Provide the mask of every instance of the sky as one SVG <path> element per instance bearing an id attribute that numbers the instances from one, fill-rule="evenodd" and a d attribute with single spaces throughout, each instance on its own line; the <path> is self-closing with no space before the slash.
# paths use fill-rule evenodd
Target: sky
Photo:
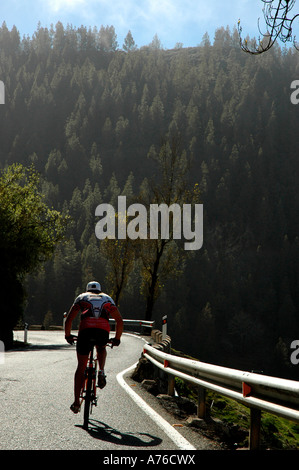
<path id="1" fill-rule="evenodd" d="M 34 34 L 40 21 L 42 27 L 55 26 L 58 21 L 62 22 L 64 26 L 71 25 L 75 27 L 85 26 L 89 27 L 114 26 L 117 36 L 119 47 L 123 45 L 124 38 L 130 30 L 138 47 L 148 45 L 157 33 L 163 48 L 171 49 L 178 43 L 182 43 L 184 47 L 194 47 L 200 43 L 204 34 L 208 33 L 212 43 L 217 28 L 229 26 L 231 32 L 240 18 L 243 31 L 243 36 L 258 37 L 258 18 L 261 17 L 261 25 L 264 25 L 262 10 L 264 3 L 260 0 L 134 0 L 1 0 L 0 9 L 0 25 L 5 21 L 9 30 L 15 25 L 20 33 L 21 37 Z"/>

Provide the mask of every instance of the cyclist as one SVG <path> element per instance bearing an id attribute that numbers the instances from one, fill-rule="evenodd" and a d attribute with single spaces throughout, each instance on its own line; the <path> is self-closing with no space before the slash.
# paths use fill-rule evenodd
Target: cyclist
<path id="1" fill-rule="evenodd" d="M 105 347 L 109 339 L 110 326 L 109 323 L 109 316 L 116 320 L 116 328 L 115 337 L 110 340 L 113 346 L 119 346 L 123 328 L 123 322 L 122 317 L 112 298 L 102 292 L 101 285 L 96 281 L 92 281 L 87 284 L 86 291 L 78 296 L 75 300 L 68 313 L 65 323 L 65 339 L 69 344 L 73 344 L 75 336 L 71 334 L 71 330 L 72 322 L 79 312 L 81 312 L 81 319 L 80 323 L 76 349 L 78 362 L 74 380 L 74 402 L 70 408 L 75 413 L 80 412 L 80 392 L 84 382 L 84 373 L 87 365 L 89 352 L 91 347 L 91 339 L 95 340 L 96 344 L 99 365 L 98 382 L 98 387 L 103 388 L 106 384 L 106 378 L 104 370 L 107 353 Z"/>

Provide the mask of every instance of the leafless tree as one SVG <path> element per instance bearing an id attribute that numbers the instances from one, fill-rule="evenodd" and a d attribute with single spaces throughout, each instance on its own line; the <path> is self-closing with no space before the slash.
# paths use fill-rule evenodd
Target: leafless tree
<path id="1" fill-rule="evenodd" d="M 295 20 L 299 15 L 299 14 L 294 15 L 291 18 L 290 13 L 296 2 L 296 0 L 262 0 L 264 4 L 263 11 L 265 21 L 267 29 L 266 33 L 262 33 L 260 27 L 258 20 L 258 26 L 260 34 L 257 42 L 250 47 L 248 40 L 241 37 L 242 29 L 239 19 L 238 28 L 241 48 L 246 52 L 252 54 L 260 54 L 266 52 L 273 46 L 277 39 L 278 39 L 285 43 L 293 40 L 294 47 L 299 51 L 299 44 L 296 43 L 296 39 L 293 33 L 293 24 Z"/>

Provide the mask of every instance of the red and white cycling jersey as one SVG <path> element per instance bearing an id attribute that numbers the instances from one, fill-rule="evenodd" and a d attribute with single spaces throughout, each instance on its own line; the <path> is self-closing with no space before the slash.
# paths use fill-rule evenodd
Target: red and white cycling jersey
<path id="1" fill-rule="evenodd" d="M 111 297 L 103 293 L 98 293 L 87 292 L 81 294 L 75 299 L 74 303 L 74 307 L 81 311 L 81 320 L 79 330 L 90 328 L 100 328 L 110 332 L 109 317 L 109 313 L 111 309 L 115 307 L 115 304 Z"/>

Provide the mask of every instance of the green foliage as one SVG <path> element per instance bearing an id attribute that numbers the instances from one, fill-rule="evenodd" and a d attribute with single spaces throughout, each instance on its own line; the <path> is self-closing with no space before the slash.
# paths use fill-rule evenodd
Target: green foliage
<path id="1" fill-rule="evenodd" d="M 44 318 L 43 325 L 44 328 L 47 329 L 52 325 L 53 325 L 53 315 L 51 311 L 48 311 L 45 316 Z"/>
<path id="2" fill-rule="evenodd" d="M 15 324 L 21 311 L 24 293 L 22 285 L 25 275 L 34 271 L 53 254 L 56 244 L 63 239 L 67 217 L 62 216 L 58 211 L 49 208 L 45 202 L 39 186 L 39 176 L 33 168 L 26 168 L 19 164 L 15 164 L 3 170 L 0 180 L 0 223 L 1 231 L 0 248 L 1 266 L 0 270 L 2 282 L 0 288 L 1 296 L 4 300 L 3 311 L 4 320 L 3 325 L 3 334 Z M 10 306 L 12 311 L 5 312 Z M 13 300 L 9 296 L 13 294 Z"/>
<path id="3" fill-rule="evenodd" d="M 261 449 L 284 450 L 298 450 L 298 425 L 292 422 L 268 413 L 262 413 L 261 422 Z M 242 405 L 225 397 L 221 397 L 209 391 L 208 396 L 208 406 L 210 406 L 210 413 L 212 417 L 221 419 L 221 420 L 230 425 L 237 425 L 244 429 L 249 433 L 250 423 L 250 410 Z M 243 446 L 248 447 L 248 439 L 241 443 Z"/>
<path id="4" fill-rule="evenodd" d="M 32 271 L 51 256 L 58 241 L 62 240 L 65 230 L 65 219 L 58 211 L 48 208 L 39 189 L 39 177 L 33 168 L 28 169 L 19 164 L 15 164 L 3 171 L 0 180 L 0 215 L 1 237 L 0 243 L 1 261 L 1 268 L 9 276 L 15 276 L 19 279 L 23 279 L 24 275 Z"/>

